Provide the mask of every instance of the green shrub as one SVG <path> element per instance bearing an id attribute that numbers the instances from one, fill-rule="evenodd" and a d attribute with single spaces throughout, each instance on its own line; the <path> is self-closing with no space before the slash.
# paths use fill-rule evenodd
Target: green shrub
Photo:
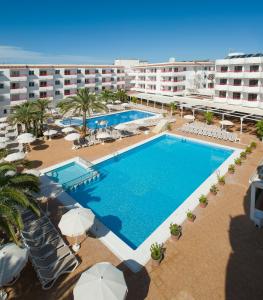
<path id="1" fill-rule="evenodd" d="M 181 226 L 174 223 L 171 223 L 169 229 L 170 227 L 170 233 L 173 235 L 178 236 L 180 235 L 182 231 L 182 227 Z"/>
<path id="2" fill-rule="evenodd" d="M 230 164 L 228 168 L 229 173 L 234 173 L 235 171 L 235 165 L 234 164 Z"/>
<path id="3" fill-rule="evenodd" d="M 246 159 L 247 154 L 246 153 L 245 151 L 244 151 L 240 153 L 240 158 L 242 159 Z"/>
<path id="4" fill-rule="evenodd" d="M 214 116 L 213 112 L 207 111 L 208 112 L 204 112 L 204 117 L 207 123 L 208 124 L 212 124 L 213 120 L 213 116 Z"/>
<path id="5" fill-rule="evenodd" d="M 219 175 L 217 176 L 218 182 L 219 184 L 224 185 L 225 183 L 225 176 L 221 176 Z"/>
<path id="6" fill-rule="evenodd" d="M 196 218 L 195 217 L 194 213 L 193 212 L 189 210 L 187 213 L 187 218 L 192 219 Z"/>
<path id="7" fill-rule="evenodd" d="M 210 187 L 210 192 L 214 194 L 217 194 L 218 190 L 219 191 L 218 187 L 214 184 Z"/>
<path id="8" fill-rule="evenodd" d="M 257 147 L 257 143 L 253 141 L 250 143 L 250 147 L 253 149 L 255 149 Z"/>
<path id="9" fill-rule="evenodd" d="M 246 154 L 248 154 L 252 153 L 252 149 L 251 146 L 247 146 L 245 150 Z"/>
<path id="10" fill-rule="evenodd" d="M 236 165 L 241 165 L 242 163 L 241 159 L 240 158 L 236 158 L 234 161 Z"/>
<path id="11" fill-rule="evenodd" d="M 207 197 L 205 195 L 201 195 L 199 198 L 199 202 L 202 203 L 207 204 L 208 202 Z"/>
<path id="12" fill-rule="evenodd" d="M 263 138 L 263 120 L 261 120 L 256 123 L 257 136 L 261 139 Z"/>
<path id="13" fill-rule="evenodd" d="M 161 258 L 163 254 L 163 244 L 153 243 L 155 244 L 152 244 L 150 248 L 151 254 L 152 259 L 157 260 L 161 259 Z"/>

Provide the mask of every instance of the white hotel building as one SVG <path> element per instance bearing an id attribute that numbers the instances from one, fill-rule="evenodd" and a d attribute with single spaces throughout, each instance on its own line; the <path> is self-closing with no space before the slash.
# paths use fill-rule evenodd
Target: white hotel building
<path id="1" fill-rule="evenodd" d="M 210 61 L 192 61 L 178 62 L 171 59 L 168 63 L 146 64 L 142 64 L 132 67 L 128 73 L 130 80 L 130 90 L 146 93 L 150 93 L 171 96 L 193 94 L 203 94 L 212 95 L 214 86 L 214 62 Z"/>
<path id="2" fill-rule="evenodd" d="M 216 72 L 215 75 L 215 93 L 214 100 L 215 102 L 226 103 L 234 105 L 263 108 L 263 54 L 248 54 L 248 55 L 236 53 L 233 53 L 228 55 L 225 59 L 216 60 L 215 67 Z"/>
<path id="3" fill-rule="evenodd" d="M 112 65 L 101 65 L 97 66 L 85 65 L 0 65 L 0 115 L 8 114 L 11 106 L 19 104 L 28 101 L 40 98 L 45 98 L 53 100 L 54 104 L 70 95 L 76 95 L 78 89 L 86 87 L 92 92 L 99 92 L 105 89 L 117 90 L 118 89 L 125 89 L 125 74 L 124 67 Z"/>

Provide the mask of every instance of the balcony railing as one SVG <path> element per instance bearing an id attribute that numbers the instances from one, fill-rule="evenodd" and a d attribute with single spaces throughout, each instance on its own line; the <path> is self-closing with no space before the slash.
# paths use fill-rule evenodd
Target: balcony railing
<path id="1" fill-rule="evenodd" d="M 24 77 L 28 75 L 24 74 L 12 74 L 11 72 L 10 77 L 14 78 L 12 77 Z"/>

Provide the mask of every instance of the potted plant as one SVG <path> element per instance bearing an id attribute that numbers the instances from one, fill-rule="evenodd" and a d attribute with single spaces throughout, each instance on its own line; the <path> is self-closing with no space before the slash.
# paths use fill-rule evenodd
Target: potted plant
<path id="1" fill-rule="evenodd" d="M 246 160 L 246 156 L 247 156 L 245 151 L 244 151 L 240 153 L 240 158 L 244 160 L 245 158 Z"/>
<path id="2" fill-rule="evenodd" d="M 189 210 L 187 213 L 187 218 L 190 222 L 194 222 L 194 221 L 196 218 L 195 214 L 191 211 Z"/>
<path id="3" fill-rule="evenodd" d="M 225 183 L 225 176 L 222 176 L 218 175 L 217 178 L 218 178 L 218 182 L 220 185 L 224 185 Z"/>
<path id="4" fill-rule="evenodd" d="M 247 154 L 251 154 L 252 153 L 252 149 L 251 146 L 247 146 L 245 150 L 246 155 Z"/>
<path id="5" fill-rule="evenodd" d="M 151 245 L 150 249 L 151 253 L 152 263 L 154 266 L 158 266 L 160 263 L 163 257 L 163 251 L 164 253 L 163 249 L 164 251 L 163 246 L 163 244 L 162 244 L 155 243 Z"/>
<path id="6" fill-rule="evenodd" d="M 216 195 L 219 190 L 218 188 L 214 183 L 210 188 L 210 192 L 215 195 Z"/>
<path id="7" fill-rule="evenodd" d="M 241 165 L 242 163 L 241 158 L 236 158 L 234 161 L 236 165 Z"/>
<path id="8" fill-rule="evenodd" d="M 228 172 L 231 174 L 234 174 L 235 170 L 235 165 L 234 164 L 230 164 L 228 168 Z"/>
<path id="9" fill-rule="evenodd" d="M 174 240 L 179 240 L 180 236 L 181 238 L 182 232 L 182 228 L 181 226 L 174 223 L 171 223 L 169 229 L 170 227 L 171 238 Z"/>
<path id="10" fill-rule="evenodd" d="M 207 197 L 205 195 L 201 195 L 199 198 L 199 201 L 200 207 L 205 208 L 207 206 L 208 202 Z"/>
<path id="11" fill-rule="evenodd" d="M 253 149 L 255 149 L 257 147 L 257 143 L 253 141 L 250 143 L 250 147 Z"/>

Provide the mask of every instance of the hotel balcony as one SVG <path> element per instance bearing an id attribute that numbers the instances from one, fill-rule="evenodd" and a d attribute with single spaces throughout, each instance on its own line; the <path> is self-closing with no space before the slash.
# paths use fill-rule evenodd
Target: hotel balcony
<path id="1" fill-rule="evenodd" d="M 64 87 L 65 89 L 69 89 L 76 88 L 77 87 L 77 83 L 75 82 L 71 82 L 69 83 L 64 83 Z"/>
<path id="2" fill-rule="evenodd" d="M 27 81 L 27 74 L 10 74 L 10 81 L 15 82 Z"/>
<path id="3" fill-rule="evenodd" d="M 10 87 L 10 94 L 20 94 L 27 93 L 27 88 L 24 86 L 19 86 L 21 87 L 17 86 L 19 87 Z"/>
<path id="4" fill-rule="evenodd" d="M 64 95 L 67 96 L 76 95 L 77 94 L 77 90 L 68 90 L 70 91 L 64 90 Z"/>
<path id="5" fill-rule="evenodd" d="M 51 73 L 41 74 L 39 72 L 39 80 L 53 80 L 53 76 L 55 76 Z"/>
<path id="6" fill-rule="evenodd" d="M 52 91 L 54 87 L 53 86 L 52 84 L 48 84 L 46 85 L 39 85 L 39 91 Z"/>
<path id="7" fill-rule="evenodd" d="M 72 78 L 76 78 L 77 76 L 77 72 L 73 72 L 69 73 L 66 73 L 68 74 L 62 73 L 62 77 L 69 79 Z"/>
<path id="8" fill-rule="evenodd" d="M 22 94 L 18 93 L 16 94 L 14 94 L 10 95 L 10 100 L 11 102 L 16 101 L 20 101 L 18 102 L 23 101 L 27 101 L 27 93 Z"/>
<path id="9" fill-rule="evenodd" d="M 95 85 L 95 82 L 85 82 L 85 87 L 95 87 L 96 83 Z"/>

